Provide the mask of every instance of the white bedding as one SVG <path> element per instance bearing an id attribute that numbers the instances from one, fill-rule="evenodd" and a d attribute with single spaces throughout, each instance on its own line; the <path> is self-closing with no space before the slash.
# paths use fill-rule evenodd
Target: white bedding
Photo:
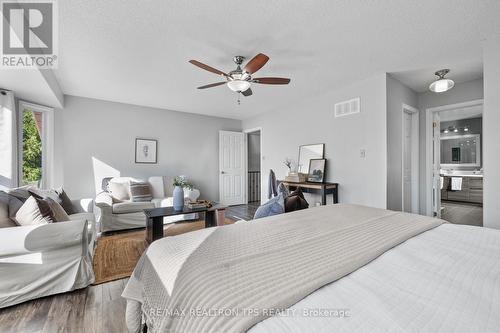
<path id="1" fill-rule="evenodd" d="M 252 333 L 310 332 L 500 332 L 500 230 L 445 224 L 417 236 L 390 250 L 370 263 L 347 276 L 316 291 L 288 309 L 288 316 L 274 316 L 257 324 L 248 331 Z M 332 314 L 325 317 L 302 316 L 303 311 L 310 311 L 314 309 L 324 309 Z M 346 310 L 344 318 L 334 310 Z"/>

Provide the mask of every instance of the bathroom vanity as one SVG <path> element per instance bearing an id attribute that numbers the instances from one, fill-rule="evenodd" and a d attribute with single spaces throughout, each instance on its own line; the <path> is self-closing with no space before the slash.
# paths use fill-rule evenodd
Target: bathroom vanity
<path id="1" fill-rule="evenodd" d="M 466 202 L 473 203 L 478 203 L 482 204 L 483 200 L 483 178 L 482 174 L 462 173 L 458 171 L 453 172 L 455 173 L 442 173 L 440 177 L 443 177 L 443 186 L 441 190 L 441 199 L 446 200 Z M 462 178 L 462 183 L 461 190 L 452 190 L 451 181 L 453 177 L 458 177 Z"/>

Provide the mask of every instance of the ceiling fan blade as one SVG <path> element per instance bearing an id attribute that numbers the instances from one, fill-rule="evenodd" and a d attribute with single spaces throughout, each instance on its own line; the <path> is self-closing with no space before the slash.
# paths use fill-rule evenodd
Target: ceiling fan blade
<path id="1" fill-rule="evenodd" d="M 254 73 L 260 69 L 266 64 L 269 59 L 269 57 L 264 54 L 260 53 L 259 53 L 247 63 L 244 69 L 244 71 L 249 72 L 247 73 L 252 74 Z"/>
<path id="2" fill-rule="evenodd" d="M 197 89 L 203 89 L 219 86 L 227 83 L 225 82 L 217 82 L 219 83 L 214 83 L 198 87 Z"/>
<path id="3" fill-rule="evenodd" d="M 291 80 L 288 78 L 268 77 L 263 77 L 261 78 L 254 78 L 252 81 L 252 82 L 262 84 L 271 84 L 275 85 L 288 84 Z"/>
<path id="4" fill-rule="evenodd" d="M 198 67 L 213 73 L 227 77 L 228 75 L 225 73 L 221 71 L 207 65 L 195 60 L 190 60 L 189 62 L 194 65 Z"/>
<path id="5" fill-rule="evenodd" d="M 252 95 L 253 93 L 251 89 L 252 88 L 248 88 L 248 89 L 242 92 L 241 92 L 243 96 L 247 97 Z"/>

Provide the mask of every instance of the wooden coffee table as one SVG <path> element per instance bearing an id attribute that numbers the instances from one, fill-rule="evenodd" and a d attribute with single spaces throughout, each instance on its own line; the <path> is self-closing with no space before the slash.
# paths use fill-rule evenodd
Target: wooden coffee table
<path id="1" fill-rule="evenodd" d="M 183 210 L 176 210 L 172 207 L 162 207 L 149 209 L 145 209 L 144 212 L 146 216 L 146 241 L 150 243 L 156 240 L 164 237 L 164 227 L 163 218 L 166 217 L 186 214 L 201 213 L 204 215 L 205 224 L 205 228 L 224 225 L 226 205 L 214 204 L 212 207 L 206 208 L 207 207 L 190 209 L 185 206 Z M 194 220 L 190 221 L 178 221 L 183 223 L 190 222 L 195 222 L 198 220 Z"/>

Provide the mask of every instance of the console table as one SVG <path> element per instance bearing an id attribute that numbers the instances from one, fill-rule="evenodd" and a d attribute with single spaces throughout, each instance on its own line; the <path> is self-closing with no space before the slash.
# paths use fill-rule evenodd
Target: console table
<path id="1" fill-rule="evenodd" d="M 227 207 L 219 204 L 215 204 L 210 207 L 195 208 L 191 209 L 185 206 L 183 210 L 174 210 L 173 207 L 162 207 L 149 209 L 145 209 L 144 212 L 146 216 L 146 241 L 150 243 L 156 240 L 164 237 L 164 228 L 163 217 L 197 213 L 203 213 L 205 222 L 205 228 L 224 225 L 225 215 L 225 210 Z M 184 223 L 189 222 L 195 222 L 198 220 L 194 220 L 190 221 L 179 221 Z"/>
<path id="2" fill-rule="evenodd" d="M 334 204 L 338 203 L 338 183 L 327 183 L 305 182 L 298 182 L 282 181 L 282 180 L 277 182 L 283 184 L 291 190 L 295 190 L 299 186 L 303 192 L 312 193 L 319 193 L 321 196 L 321 204 L 326 206 L 326 198 L 329 193 L 333 196 L 333 202 Z"/>

